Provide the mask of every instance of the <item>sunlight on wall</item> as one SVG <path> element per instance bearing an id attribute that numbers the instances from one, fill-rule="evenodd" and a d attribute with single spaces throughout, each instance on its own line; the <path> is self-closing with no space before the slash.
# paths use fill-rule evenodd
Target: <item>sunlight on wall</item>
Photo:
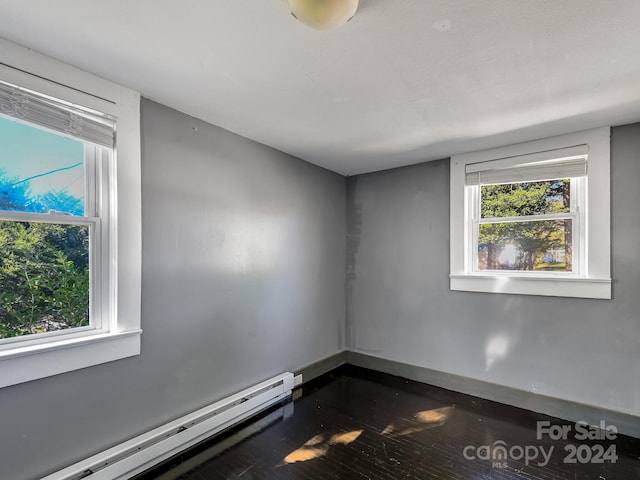
<path id="1" fill-rule="evenodd" d="M 222 224 L 223 231 L 221 240 L 217 244 L 213 253 L 217 265 L 226 271 L 239 274 L 246 274 L 257 273 L 273 269 L 282 255 L 282 239 L 285 234 L 285 228 L 278 219 L 245 215 L 229 217 Z"/>
<path id="2" fill-rule="evenodd" d="M 496 361 L 503 359 L 509 352 L 512 346 L 512 342 L 508 335 L 504 333 L 499 333 L 489 338 L 486 345 L 485 352 L 485 361 L 486 359 L 485 371 L 489 371 Z"/>

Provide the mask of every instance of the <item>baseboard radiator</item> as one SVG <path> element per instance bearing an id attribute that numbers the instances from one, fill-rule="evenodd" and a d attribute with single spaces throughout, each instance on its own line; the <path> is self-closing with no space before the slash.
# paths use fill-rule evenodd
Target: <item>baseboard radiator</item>
<path id="1" fill-rule="evenodd" d="M 294 384 L 293 373 L 286 372 L 157 428 L 109 449 L 43 478 L 41 480 L 125 480 L 134 476 L 227 428 L 285 399 L 291 394 Z"/>

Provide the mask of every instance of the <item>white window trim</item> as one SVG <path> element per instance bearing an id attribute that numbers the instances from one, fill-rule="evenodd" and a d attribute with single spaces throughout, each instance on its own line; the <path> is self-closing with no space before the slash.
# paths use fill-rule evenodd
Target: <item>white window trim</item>
<path id="1" fill-rule="evenodd" d="M 111 267 L 108 329 L 106 333 L 89 329 L 72 332 L 68 335 L 49 336 L 47 341 L 16 343 L 14 348 L 0 350 L 0 387 L 7 386 L 79 369 L 140 354 L 141 316 L 141 165 L 140 142 L 140 95 L 135 92 L 0 38 L 0 79 L 60 99 L 112 115 L 117 118 L 117 144 L 114 154 L 113 175 L 115 180 L 111 185 L 110 217 L 118 220 L 110 228 L 110 251 L 107 257 Z"/>
<path id="2" fill-rule="evenodd" d="M 611 299 L 610 248 L 610 127 L 595 129 L 514 145 L 454 156 L 451 158 L 450 181 L 450 290 L 552 296 Z M 584 270 L 579 276 L 561 276 L 552 274 L 525 274 L 520 272 L 476 273 L 471 267 L 471 247 L 468 231 L 470 223 L 465 213 L 467 202 L 465 195 L 465 168 L 467 164 L 492 161 L 570 147 L 579 145 L 588 145 L 587 210 L 583 227 L 586 231 L 584 246 L 585 253 Z"/>

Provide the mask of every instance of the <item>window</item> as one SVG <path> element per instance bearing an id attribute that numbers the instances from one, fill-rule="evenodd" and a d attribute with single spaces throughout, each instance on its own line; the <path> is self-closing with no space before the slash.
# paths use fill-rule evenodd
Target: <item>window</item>
<path id="1" fill-rule="evenodd" d="M 0 338 L 7 348 L 34 335 L 49 334 L 63 330 L 88 328 L 102 330 L 102 315 L 108 316 L 108 305 L 101 300 L 109 293 L 102 287 L 109 284 L 109 273 L 100 260 L 109 249 L 109 238 L 101 233 L 109 230 L 109 186 L 112 176 L 109 171 L 113 161 L 114 122 L 110 117 L 91 114 L 4 82 L 0 81 L 0 302 Z"/>
<path id="2" fill-rule="evenodd" d="M 2 40 L 3 51 L 11 52 L 12 66 L 0 64 L 0 387 L 140 354 L 140 183 L 139 96 L 135 93 Z"/>
<path id="3" fill-rule="evenodd" d="M 609 129 L 605 128 L 453 157 L 451 162 L 451 290 L 599 298 L 611 298 L 609 251 Z"/>

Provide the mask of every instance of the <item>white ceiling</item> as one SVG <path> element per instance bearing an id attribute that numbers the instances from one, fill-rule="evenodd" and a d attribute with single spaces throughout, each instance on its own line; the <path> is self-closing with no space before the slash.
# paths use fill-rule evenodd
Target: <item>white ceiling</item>
<path id="1" fill-rule="evenodd" d="M 284 0 L 0 0 L 0 36 L 137 90 L 145 96 L 229 130 L 343 174 L 355 174 L 446 157 L 455 154 L 599 126 L 622 124 L 640 120 L 640 0 L 363 0 L 353 21 L 338 30 L 320 32 L 308 28 L 292 19 Z"/>

